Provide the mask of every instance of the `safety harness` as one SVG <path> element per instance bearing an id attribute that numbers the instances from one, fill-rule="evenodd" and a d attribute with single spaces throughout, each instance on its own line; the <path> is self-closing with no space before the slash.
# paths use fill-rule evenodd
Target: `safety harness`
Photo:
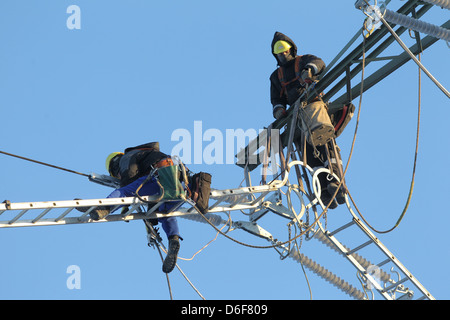
<path id="1" fill-rule="evenodd" d="M 286 91 L 287 86 L 288 85 L 296 81 L 299 81 L 302 86 L 303 86 L 301 79 L 300 60 L 302 56 L 296 56 L 295 59 L 295 78 L 289 81 L 286 81 L 283 70 L 284 69 L 281 65 L 278 69 L 278 77 L 282 87 L 282 89 L 280 93 L 281 98 Z"/>
<path id="2" fill-rule="evenodd" d="M 334 112 L 334 114 L 329 114 L 334 127 L 335 132 L 337 137 L 340 135 L 348 123 L 352 118 L 354 113 L 355 107 L 351 102 L 351 98 L 342 108 Z M 301 79 L 300 61 L 303 56 L 295 56 L 295 77 L 289 81 L 286 80 L 284 72 L 284 69 L 281 65 L 278 69 L 278 78 L 281 84 L 282 88 L 280 92 L 280 98 L 286 93 L 287 95 L 287 86 L 292 83 L 299 81 L 300 85 L 305 86 Z M 310 101 L 312 102 L 320 100 L 323 96 L 323 92 L 321 92 L 313 99 Z"/>

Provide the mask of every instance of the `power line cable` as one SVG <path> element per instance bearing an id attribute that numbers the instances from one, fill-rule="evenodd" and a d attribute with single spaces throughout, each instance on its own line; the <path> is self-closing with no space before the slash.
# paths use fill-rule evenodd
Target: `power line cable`
<path id="1" fill-rule="evenodd" d="M 21 156 L 13 154 L 6 152 L 0 150 L 0 153 L 6 155 L 24 160 L 32 162 L 43 165 L 61 170 L 76 174 L 81 175 L 86 177 L 90 177 L 90 175 L 61 167 L 50 164 L 43 162 L 35 160 Z"/>
<path id="2" fill-rule="evenodd" d="M 355 208 L 364 222 L 374 231 L 378 233 L 387 233 L 392 231 L 397 228 L 404 217 L 406 213 L 409 206 L 411 200 L 415 182 L 415 176 L 417 161 L 419 142 L 420 123 L 421 107 L 421 69 L 419 66 L 418 71 L 418 115 L 416 135 L 416 139 L 414 160 L 411 180 L 410 187 L 407 199 L 404 208 L 397 221 L 393 227 L 387 230 L 383 231 L 378 230 L 371 225 L 364 217 L 358 208 L 353 198 L 349 192 L 349 196 Z M 421 59 L 419 53 L 419 60 Z"/>

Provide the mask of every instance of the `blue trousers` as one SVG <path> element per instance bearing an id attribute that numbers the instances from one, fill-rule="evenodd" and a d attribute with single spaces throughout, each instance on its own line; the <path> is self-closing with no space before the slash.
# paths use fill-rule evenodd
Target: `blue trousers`
<path id="1" fill-rule="evenodd" d="M 146 175 L 125 186 L 115 190 L 106 198 L 132 197 L 136 195 L 136 190 L 146 178 Z M 168 217 L 166 218 L 160 218 L 159 220 L 168 238 L 173 235 L 180 236 L 179 231 L 177 220 L 175 217 Z M 160 189 L 157 183 L 155 178 L 153 178 L 143 185 L 139 191 L 140 196 L 154 195 L 160 192 Z M 176 202 L 166 202 L 161 205 L 157 210 L 163 213 L 167 212 L 177 204 Z"/>

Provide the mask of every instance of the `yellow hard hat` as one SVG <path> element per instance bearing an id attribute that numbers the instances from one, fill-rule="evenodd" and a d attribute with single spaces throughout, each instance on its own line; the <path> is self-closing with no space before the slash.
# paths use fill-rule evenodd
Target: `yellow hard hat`
<path id="1" fill-rule="evenodd" d="M 105 162 L 106 169 L 109 173 L 109 169 L 110 163 L 113 158 L 118 155 L 123 155 L 123 153 L 121 152 L 114 152 L 110 154 L 109 154 L 107 158 L 106 159 L 106 164 Z"/>
<path id="2" fill-rule="evenodd" d="M 281 40 L 280 40 L 276 42 L 273 49 L 274 54 L 278 54 L 286 51 L 290 49 L 291 47 L 291 46 L 288 42 Z"/>

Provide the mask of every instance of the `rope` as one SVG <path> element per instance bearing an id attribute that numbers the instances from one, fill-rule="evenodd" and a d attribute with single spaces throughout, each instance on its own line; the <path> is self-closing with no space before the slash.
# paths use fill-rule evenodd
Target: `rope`
<path id="1" fill-rule="evenodd" d="M 168 286 L 170 297 L 172 301 L 173 299 L 173 297 L 170 283 L 169 276 L 167 273 L 165 274 Z M 160 249 L 160 244 L 158 242 L 156 246 L 162 262 L 163 264 L 164 260 Z"/>
<path id="2" fill-rule="evenodd" d="M 151 246 L 155 247 L 155 245 L 158 252 L 162 263 L 164 263 L 164 259 L 161 252 L 160 243 L 161 239 L 159 235 L 148 221 L 144 219 L 143 221 L 147 231 L 148 237 L 149 243 L 148 241 L 148 246 Z M 171 300 L 173 300 L 173 298 L 169 277 L 167 273 L 165 274 L 168 287 Z"/>
<path id="3" fill-rule="evenodd" d="M 156 246 L 162 262 L 164 262 L 163 256 L 162 255 L 161 250 L 165 252 L 167 255 L 167 251 L 163 244 L 162 244 L 160 240 L 161 240 L 159 236 L 153 227 L 147 220 L 143 220 L 146 227 L 147 232 L 153 235 L 151 241 L 154 243 L 149 243 L 149 245 L 151 244 L 155 244 Z M 205 300 L 203 296 L 188 278 L 186 275 L 176 263 L 177 270 L 178 269 L 185 279 L 191 286 L 202 299 Z M 171 300 L 173 300 L 172 292 L 171 288 L 168 274 L 166 272 L 166 277 Z"/>
<path id="4" fill-rule="evenodd" d="M 36 163 L 54 168 L 72 173 L 88 177 L 90 177 L 90 175 L 82 173 L 68 169 L 61 167 L 60 167 L 46 163 L 28 158 L 5 152 L 0 150 L 0 153 L 3 154 L 14 157 L 24 160 Z"/>
<path id="5" fill-rule="evenodd" d="M 307 284 L 310 296 L 310 300 L 313 300 L 313 296 L 310 282 L 309 281 L 308 277 L 306 273 L 306 271 L 304 267 L 302 259 L 299 259 L 299 260 L 303 274 L 304 274 L 305 280 Z M 298 244 L 297 241 L 294 241 L 294 244 L 297 250 L 298 254 L 300 254 L 300 249 Z M 294 225 L 295 230 L 297 229 L 296 225 Z"/>
<path id="6" fill-rule="evenodd" d="M 177 263 L 176 265 L 177 269 L 178 269 L 185 279 L 202 299 L 205 300 L 206 300 L 202 295 L 195 287 L 192 283 L 187 277 L 178 265 Z"/>
<path id="7" fill-rule="evenodd" d="M 413 56 L 414 60 L 418 62 L 419 69 L 418 82 L 419 80 L 418 97 L 418 115 L 416 137 L 416 141 L 415 152 L 412 176 L 409 190 L 407 199 L 404 207 L 401 214 L 397 221 L 393 227 L 387 230 L 383 231 L 378 230 L 371 225 L 364 217 L 361 212 L 358 208 L 347 187 L 347 192 L 355 208 L 362 219 L 372 230 L 378 233 L 387 233 L 392 231 L 397 228 L 404 217 L 406 213 L 409 206 L 411 200 L 414 187 L 415 179 L 415 175 L 417 160 L 419 140 L 420 123 L 421 105 L 421 70 L 424 69 L 420 61 L 421 59 L 420 52 L 417 59 Z M 353 152 L 356 135 L 359 124 L 360 114 L 362 102 L 362 97 L 364 81 L 365 55 L 365 41 L 366 37 L 363 31 L 363 48 L 362 71 L 361 88 L 357 119 L 357 121 L 349 158 L 342 178 L 337 189 L 332 197 L 331 201 L 333 201 L 344 180 L 345 175 Z M 429 76 L 425 68 L 424 72 Z M 402 45 L 401 41 L 398 39 L 399 43 Z M 394 37 L 396 36 L 392 29 Z M 323 212 L 321 216 L 324 214 Z"/>
<path id="8" fill-rule="evenodd" d="M 404 217 L 406 213 L 409 206 L 411 200 L 415 182 L 415 176 L 417 160 L 418 153 L 419 139 L 420 126 L 421 104 L 421 69 L 419 66 L 418 73 L 418 115 L 416 135 L 416 139 L 414 160 L 411 181 L 407 199 L 404 207 L 400 216 L 394 226 L 388 230 L 382 231 L 376 229 L 368 223 L 358 208 L 353 198 L 349 191 L 348 193 L 351 200 L 355 208 L 364 222 L 374 231 L 378 233 L 387 233 L 392 231 L 397 228 Z M 419 62 L 421 58 L 419 53 Z"/>
<path id="9" fill-rule="evenodd" d="M 219 234 L 218 232 L 217 232 L 213 239 L 212 239 L 207 243 L 200 249 L 191 256 L 191 258 L 184 258 L 179 256 L 178 258 L 179 260 L 188 261 L 192 261 L 196 255 L 203 251 L 205 249 L 213 242 L 216 240 Z M 232 220 L 231 222 L 231 217 L 228 213 L 228 219 L 224 225 L 220 228 L 221 232 L 228 224 L 231 228 Z M 163 251 L 167 254 L 167 252 L 163 247 Z M 227 233 L 228 231 L 224 232 Z"/>
<path id="10" fill-rule="evenodd" d="M 403 210 L 395 225 L 391 228 L 385 231 L 381 231 L 376 229 L 368 223 L 358 208 L 347 187 L 347 192 L 355 208 L 364 222 L 374 231 L 378 233 L 387 233 L 392 231 L 397 228 L 404 217 L 406 213 L 409 206 L 411 200 L 414 187 L 416 166 L 417 162 L 418 149 L 419 139 L 420 119 L 421 109 L 421 72 L 422 66 L 420 62 L 421 57 L 419 52 L 419 57 L 418 61 L 419 71 L 418 112 L 417 128 L 416 135 L 416 141 L 414 161 L 413 168 L 412 177 L 408 194 L 407 200 Z M 362 98 L 364 82 L 365 56 L 365 41 L 366 37 L 362 30 L 363 36 L 363 50 L 362 65 L 361 86 L 357 120 L 354 135 L 348 160 L 343 175 L 341 179 L 338 187 L 335 192 L 332 196 L 330 203 L 334 200 L 340 188 L 344 181 L 345 174 L 346 174 L 353 151 L 356 138 L 357 131 L 359 124 L 360 114 L 362 102 Z M 318 219 L 323 215 L 328 208 L 328 205 L 325 210 L 313 224 L 317 223 Z"/>

